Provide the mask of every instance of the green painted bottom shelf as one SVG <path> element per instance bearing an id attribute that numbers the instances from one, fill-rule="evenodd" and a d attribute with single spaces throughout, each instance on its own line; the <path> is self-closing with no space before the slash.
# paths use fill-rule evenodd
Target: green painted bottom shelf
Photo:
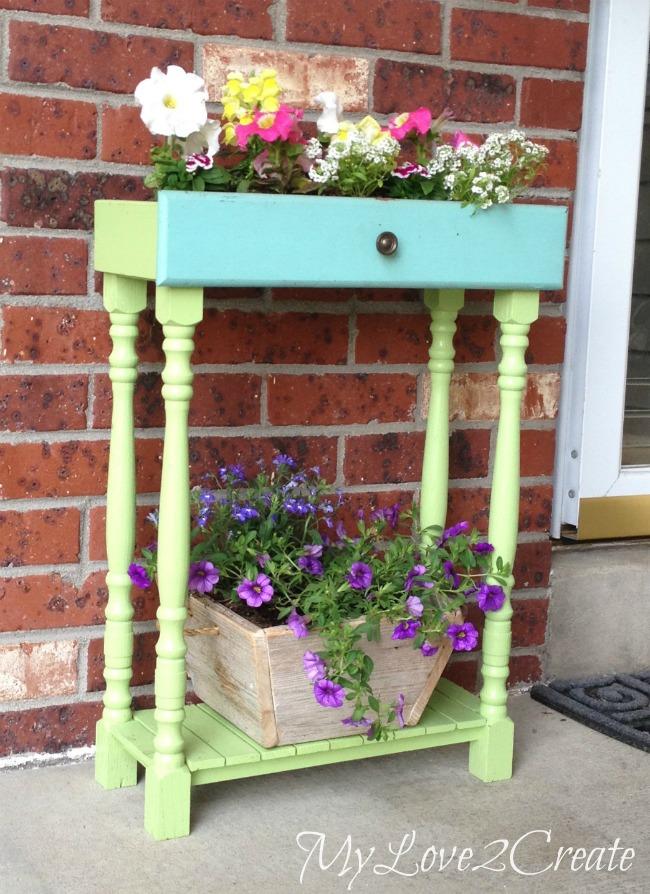
<path id="1" fill-rule="evenodd" d="M 475 740 L 486 722 L 479 712 L 479 699 L 447 680 L 441 680 L 417 726 L 391 731 L 391 736 L 386 742 L 371 742 L 361 735 L 266 748 L 258 744 L 235 726 L 204 704 L 186 706 L 183 730 L 187 766 L 191 772 L 193 785 L 229 780 L 408 751 Z M 137 711 L 133 719 L 112 729 L 113 735 L 140 764 L 146 767 L 153 761 L 155 727 L 154 710 Z"/>

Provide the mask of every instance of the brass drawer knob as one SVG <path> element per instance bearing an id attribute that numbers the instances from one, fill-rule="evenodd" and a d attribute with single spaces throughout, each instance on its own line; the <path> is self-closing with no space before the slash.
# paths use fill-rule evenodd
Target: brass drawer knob
<path id="1" fill-rule="evenodd" d="M 398 239 L 396 235 L 389 231 L 384 231 L 377 236 L 376 244 L 377 250 L 382 254 L 388 256 L 394 254 L 398 247 Z"/>

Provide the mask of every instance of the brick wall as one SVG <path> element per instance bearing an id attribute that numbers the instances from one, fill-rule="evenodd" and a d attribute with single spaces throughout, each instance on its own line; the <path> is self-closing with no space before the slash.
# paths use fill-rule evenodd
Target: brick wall
<path id="1" fill-rule="evenodd" d="M 166 0 L 1 0 L 0 152 L 7 156 L 2 178 L 0 424 L 2 507 L 0 514 L 0 752 L 53 751 L 90 742 L 100 707 L 102 612 L 106 600 L 103 531 L 110 400 L 107 374 L 108 326 L 101 305 L 101 280 L 93 274 L 91 231 L 94 198 L 144 198 L 141 177 L 150 142 L 129 94 L 152 66 L 175 62 L 206 74 L 214 97 L 225 68 L 271 63 L 279 69 L 298 100 L 331 83 L 342 91 L 348 110 L 385 113 L 422 104 L 452 107 L 465 130 L 476 133 L 520 124 L 551 148 L 550 163 L 535 192 L 540 201 L 572 202 L 587 33 L 588 0 L 324 0 L 243 0 L 232 4 Z M 253 290 L 209 291 L 195 354 L 197 380 L 191 414 L 193 471 L 244 455 L 247 462 L 278 447 L 314 461 L 361 502 L 408 501 L 419 479 L 426 405 L 427 318 L 415 292 Z M 533 679 L 542 671 L 550 568 L 549 522 L 554 435 L 564 334 L 563 292 L 543 294 L 542 319 L 533 327 L 529 357 L 532 376 L 525 402 L 519 551 L 511 683 Z M 450 519 L 468 518 L 484 529 L 497 414 L 495 333 L 487 294 L 474 292 L 461 318 L 452 399 Z M 139 350 L 143 368 L 137 391 L 139 520 L 156 501 L 161 458 L 160 339 L 149 312 L 141 327 Z M 151 699 L 154 600 L 137 592 L 135 692 L 141 703 Z M 476 685 L 477 657 L 465 656 L 449 672 L 469 688 Z"/>

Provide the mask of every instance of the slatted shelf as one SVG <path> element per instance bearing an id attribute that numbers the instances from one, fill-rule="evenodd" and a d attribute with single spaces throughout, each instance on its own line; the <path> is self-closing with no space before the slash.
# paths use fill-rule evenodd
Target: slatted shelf
<path id="1" fill-rule="evenodd" d="M 473 740 L 486 722 L 479 712 L 479 699 L 452 683 L 442 680 L 417 726 L 391 731 L 387 742 L 372 742 L 362 736 L 352 736 L 266 748 L 255 742 L 235 726 L 204 704 L 186 706 L 183 733 L 187 766 L 193 775 L 193 784 L 294 769 L 447 744 Z M 137 711 L 132 720 L 115 728 L 112 733 L 143 766 L 149 766 L 153 758 L 155 729 L 154 710 Z"/>

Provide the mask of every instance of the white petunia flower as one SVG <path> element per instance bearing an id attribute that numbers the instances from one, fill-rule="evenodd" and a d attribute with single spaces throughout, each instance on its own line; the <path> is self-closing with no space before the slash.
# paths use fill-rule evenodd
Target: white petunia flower
<path id="1" fill-rule="evenodd" d="M 215 121 L 207 121 L 201 128 L 188 136 L 185 142 L 184 148 L 186 156 L 197 154 L 205 154 L 211 158 L 219 151 L 219 138 L 221 130 L 221 125 Z"/>
<path id="2" fill-rule="evenodd" d="M 138 84 L 134 93 L 135 99 L 141 107 L 141 118 L 152 134 L 185 138 L 202 128 L 207 120 L 207 94 L 203 79 L 193 73 L 186 72 L 179 66 L 169 65 L 166 73 L 155 67 L 151 70 L 151 76 Z"/>
<path id="3" fill-rule="evenodd" d="M 332 91 L 323 91 L 313 98 L 314 103 L 322 108 L 323 110 L 316 123 L 319 131 L 323 133 L 336 134 L 339 130 L 339 119 L 342 109 L 340 101 L 336 93 Z"/>

